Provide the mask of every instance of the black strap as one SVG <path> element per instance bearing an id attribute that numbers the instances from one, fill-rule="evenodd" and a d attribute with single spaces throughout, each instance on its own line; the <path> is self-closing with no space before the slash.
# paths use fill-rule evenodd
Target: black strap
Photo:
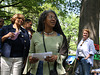
<path id="1" fill-rule="evenodd" d="M 43 43 L 45 51 L 46 53 L 47 51 L 44 38 L 44 32 L 43 34 Z M 49 75 L 50 75 L 50 66 L 49 62 L 46 63 L 48 63 Z"/>
<path id="2" fill-rule="evenodd" d="M 46 52 L 47 52 L 45 43 L 44 36 L 44 32 L 43 34 L 43 43 L 45 51 Z"/>

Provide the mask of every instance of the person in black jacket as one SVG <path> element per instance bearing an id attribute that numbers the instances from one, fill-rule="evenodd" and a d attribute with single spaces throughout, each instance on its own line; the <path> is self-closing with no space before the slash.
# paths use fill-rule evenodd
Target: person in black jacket
<path id="1" fill-rule="evenodd" d="M 21 73 L 23 62 L 27 58 L 29 50 L 30 45 L 30 41 L 29 36 L 27 30 L 26 30 L 20 26 L 23 25 L 24 21 L 25 20 L 23 15 L 21 14 L 15 14 L 11 19 L 12 24 L 2 27 L 0 35 L 0 37 L 2 44 L 1 59 L 1 75 L 21 75 Z"/>
<path id="2" fill-rule="evenodd" d="M 0 18 L 0 32 L 2 27 L 3 27 L 4 23 L 4 19 L 2 18 Z M 1 38 L 0 40 L 0 57 L 1 55 Z"/>
<path id="3" fill-rule="evenodd" d="M 0 34 L 1 32 L 1 28 L 3 27 L 4 23 L 4 19 L 2 18 L 0 18 Z M 0 61 L 1 59 L 1 38 L 0 40 Z M 1 65 L 0 66 L 0 70 L 1 72 Z M 1 60 L 0 63 L 1 64 Z M 2 73 L 0 73 L 0 74 L 1 74 Z"/>

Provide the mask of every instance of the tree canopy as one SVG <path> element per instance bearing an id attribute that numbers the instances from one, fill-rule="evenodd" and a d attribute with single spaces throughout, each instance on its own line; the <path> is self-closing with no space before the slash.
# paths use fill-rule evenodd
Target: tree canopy
<path id="1" fill-rule="evenodd" d="M 58 11 L 59 9 L 59 15 L 63 16 L 63 17 L 69 12 L 73 12 L 73 11 L 78 14 L 79 12 L 80 2 L 77 0 L 75 0 L 73 3 L 73 0 L 1 0 L 0 3 L 0 17 L 6 17 L 4 18 L 8 19 L 14 14 L 19 12 L 17 11 L 13 11 L 16 9 L 22 12 L 25 16 L 26 17 L 30 17 L 31 15 L 29 14 L 35 14 L 35 15 L 40 13 L 41 11 L 46 10 L 46 7 L 43 7 L 44 4 L 47 4 L 48 7 L 50 3 L 52 8 L 53 7 L 55 7 Z"/>

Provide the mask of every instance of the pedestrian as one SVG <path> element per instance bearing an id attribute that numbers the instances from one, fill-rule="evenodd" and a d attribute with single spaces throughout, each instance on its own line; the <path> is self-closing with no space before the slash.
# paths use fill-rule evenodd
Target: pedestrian
<path id="1" fill-rule="evenodd" d="M 4 19 L 2 18 L 0 18 L 0 34 L 1 32 L 1 28 L 3 27 L 4 23 Z M 0 40 L 0 58 L 1 56 L 1 38 Z M 1 37 L 1 36 L 0 35 L 0 37 Z"/>
<path id="2" fill-rule="evenodd" d="M 4 23 L 4 19 L 2 18 L 0 18 L 0 34 L 1 32 L 1 28 L 3 27 Z M 0 40 L 0 65 L 1 63 L 1 38 Z M 1 73 L 1 64 L 0 66 L 0 75 Z M 0 37 L 1 37 L 1 36 L 0 35 Z"/>
<path id="3" fill-rule="evenodd" d="M 1 59 L 1 75 L 21 75 L 21 73 L 23 61 L 25 61 L 28 55 L 30 45 L 30 41 L 29 36 L 27 31 L 20 26 L 23 25 L 24 21 L 25 20 L 23 15 L 21 14 L 15 14 L 11 19 L 12 24 L 5 26 L 2 27 L 0 35 L 2 37 L 0 38 L 2 43 Z"/>
<path id="4" fill-rule="evenodd" d="M 76 70 L 75 75 L 90 75 L 90 70 L 93 65 L 93 61 L 95 50 L 94 44 L 93 40 L 89 38 L 90 33 L 89 29 L 83 29 L 83 38 L 82 39 L 79 43 L 77 47 L 76 54 L 76 58 L 78 62 L 78 66 Z"/>
<path id="5" fill-rule="evenodd" d="M 66 38 L 62 30 L 58 19 L 56 13 L 52 10 L 45 10 L 40 16 L 37 29 L 37 32 L 34 33 L 31 40 L 31 44 L 29 54 L 27 63 L 25 68 L 24 73 L 25 75 L 30 69 L 31 74 L 34 75 L 65 75 L 66 73 L 64 66 L 63 67 L 64 60 L 67 56 L 68 55 L 67 42 Z M 44 58 L 44 61 L 37 59 L 39 58 L 33 57 L 32 58 L 32 53 L 43 53 L 45 52 L 52 52 L 52 56 L 48 56 Z"/>
<path id="6" fill-rule="evenodd" d="M 29 19 L 25 19 L 25 21 L 22 27 L 27 30 L 29 35 L 30 41 L 31 43 L 31 39 L 34 32 L 35 32 L 32 28 L 32 21 Z M 26 62 L 26 60 L 23 65 L 23 67 L 22 72 L 23 72 Z M 30 72 L 28 72 L 27 75 L 30 75 Z"/>

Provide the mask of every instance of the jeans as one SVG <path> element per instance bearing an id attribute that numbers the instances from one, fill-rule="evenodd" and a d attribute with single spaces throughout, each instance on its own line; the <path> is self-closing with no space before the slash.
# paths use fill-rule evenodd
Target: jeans
<path id="1" fill-rule="evenodd" d="M 43 75 L 43 61 L 39 61 L 39 62 L 36 75 Z"/>
<path id="2" fill-rule="evenodd" d="M 87 60 L 83 58 L 79 61 L 78 62 L 78 66 L 75 72 L 75 75 L 90 75 L 90 71 L 91 65 L 90 63 L 87 63 Z"/>
<path id="3" fill-rule="evenodd" d="M 36 75 L 43 75 L 43 61 L 39 61 L 38 67 L 37 70 Z M 30 73 L 30 75 L 34 75 L 32 74 Z"/>

